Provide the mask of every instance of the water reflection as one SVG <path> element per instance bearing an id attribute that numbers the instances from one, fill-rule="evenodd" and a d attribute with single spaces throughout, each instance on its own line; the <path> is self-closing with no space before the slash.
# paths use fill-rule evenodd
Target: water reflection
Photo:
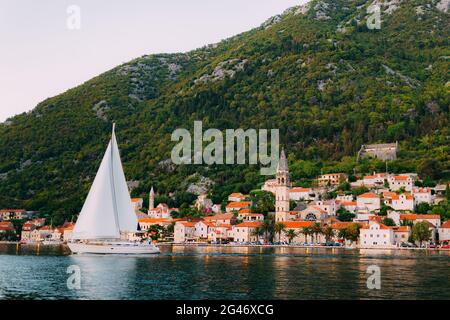
<path id="1" fill-rule="evenodd" d="M 436 252 L 377 250 L 358 250 L 299 248 L 226 247 L 164 246 L 160 255 L 146 256 L 68 256 L 65 247 L 44 247 L 36 248 L 11 246 L 0 246 L 0 297 L 1 298 L 50 299 L 405 299 L 449 299 L 449 275 L 450 253 Z M 68 276 L 66 268 L 71 265 L 79 265 L 82 276 L 82 290 L 68 290 L 66 283 Z M 369 290 L 366 285 L 368 268 L 371 264 L 381 267 L 382 290 Z"/>

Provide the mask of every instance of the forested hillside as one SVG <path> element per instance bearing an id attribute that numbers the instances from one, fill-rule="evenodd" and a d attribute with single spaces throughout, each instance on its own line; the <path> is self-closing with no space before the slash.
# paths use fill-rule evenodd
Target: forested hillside
<path id="1" fill-rule="evenodd" d="M 192 129 L 194 120 L 202 120 L 204 129 L 279 128 L 282 142 L 288 152 L 293 181 L 298 185 L 308 185 L 319 172 L 341 171 L 353 174 L 385 169 L 385 163 L 375 160 L 356 161 L 356 154 L 362 144 L 399 141 L 400 147 L 399 159 L 388 163 L 389 170 L 396 172 L 417 171 L 431 183 L 448 181 L 450 176 L 449 75 L 450 54 L 448 0 L 393 0 L 389 1 L 345 0 L 314 0 L 306 6 L 292 8 L 280 15 L 270 19 L 259 27 L 216 44 L 186 53 L 149 55 L 130 61 L 58 96 L 43 101 L 30 113 L 19 115 L 0 125 L 0 207 L 22 207 L 46 212 L 61 220 L 78 213 L 94 176 L 109 138 L 111 123 L 115 122 L 126 173 L 135 196 L 145 195 L 153 185 L 160 194 L 174 193 L 177 206 L 185 200 L 187 191 L 194 192 L 196 183 L 209 188 L 215 201 L 220 201 L 231 191 L 247 192 L 259 186 L 267 177 L 260 176 L 258 166 L 175 166 L 168 161 L 173 144 L 169 137 L 176 128 Z M 381 29 L 370 30 L 367 26 L 367 7 L 374 2 L 381 4 Z"/>

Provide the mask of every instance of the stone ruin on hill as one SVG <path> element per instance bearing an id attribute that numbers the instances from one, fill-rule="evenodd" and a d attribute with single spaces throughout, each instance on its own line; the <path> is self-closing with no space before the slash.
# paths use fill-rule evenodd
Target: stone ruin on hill
<path id="1" fill-rule="evenodd" d="M 362 145 L 358 153 L 358 161 L 363 158 L 367 157 L 371 157 L 379 159 L 384 161 L 393 160 L 397 160 L 397 153 L 399 150 L 399 146 L 397 141 L 396 143 L 384 144 L 378 144 Z"/>

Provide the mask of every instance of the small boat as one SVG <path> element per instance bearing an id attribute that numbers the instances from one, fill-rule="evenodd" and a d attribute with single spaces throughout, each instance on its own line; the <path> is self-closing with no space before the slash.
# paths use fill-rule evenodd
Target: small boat
<path id="1" fill-rule="evenodd" d="M 138 232 L 138 222 L 132 204 L 121 161 L 115 133 L 115 125 L 113 125 L 112 136 L 107 149 L 78 219 L 73 230 L 72 239 L 67 243 L 73 254 L 154 254 L 160 252 L 159 248 L 150 242 L 142 243 L 128 240 L 130 236 Z"/>
<path id="2" fill-rule="evenodd" d="M 59 245 L 63 244 L 63 242 L 58 240 L 45 240 L 41 243 L 44 245 Z"/>

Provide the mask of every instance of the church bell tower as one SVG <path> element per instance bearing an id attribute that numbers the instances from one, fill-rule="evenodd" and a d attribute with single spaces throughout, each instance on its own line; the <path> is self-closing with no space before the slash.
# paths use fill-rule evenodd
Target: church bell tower
<path id="1" fill-rule="evenodd" d="M 289 172 L 287 160 L 285 153 L 283 148 L 280 157 L 279 162 L 277 168 L 276 179 L 277 181 L 275 197 L 276 197 L 275 210 L 275 222 L 281 222 L 289 220 L 290 216 L 289 189 L 290 182 L 289 181 Z"/>

